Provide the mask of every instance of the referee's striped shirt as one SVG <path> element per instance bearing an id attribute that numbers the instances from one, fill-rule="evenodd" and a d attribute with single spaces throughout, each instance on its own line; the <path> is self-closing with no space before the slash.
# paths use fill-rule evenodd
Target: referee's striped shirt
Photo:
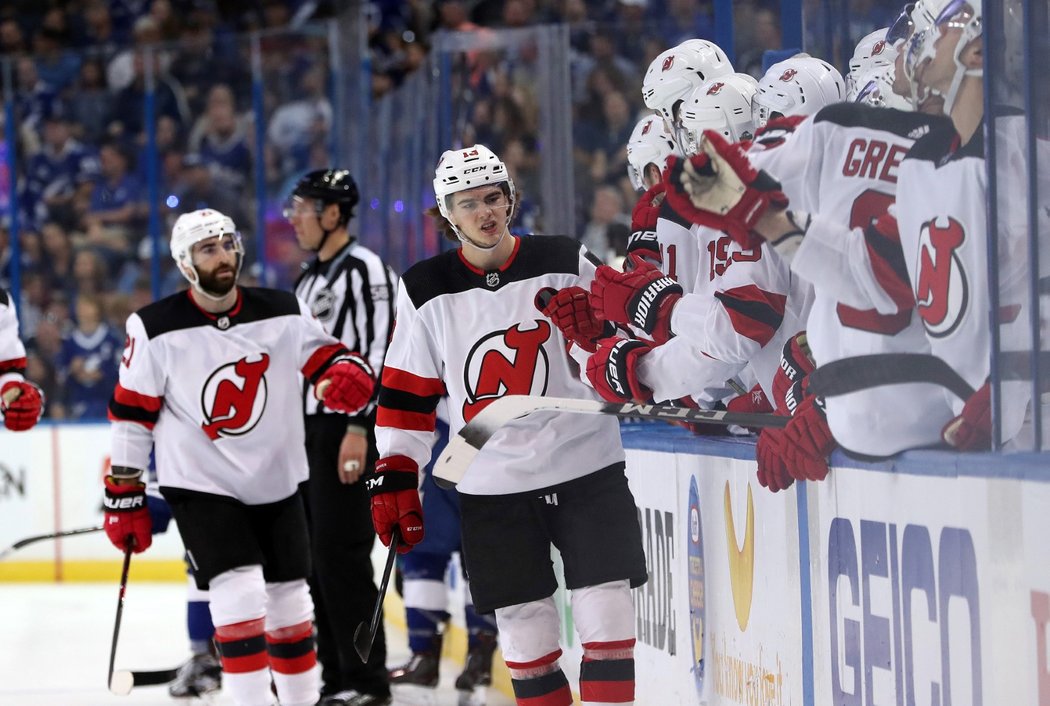
<path id="1" fill-rule="evenodd" d="M 351 350 L 365 357 L 379 376 L 392 332 L 396 299 L 397 279 L 391 269 L 374 253 L 352 239 L 331 259 L 324 262 L 315 259 L 306 264 L 295 285 L 295 294 L 306 303 L 325 329 Z M 303 390 L 304 412 L 308 415 L 332 413 L 314 398 L 311 386 L 304 379 Z M 376 403 L 374 398 L 360 416 L 364 417 L 374 411 Z"/>

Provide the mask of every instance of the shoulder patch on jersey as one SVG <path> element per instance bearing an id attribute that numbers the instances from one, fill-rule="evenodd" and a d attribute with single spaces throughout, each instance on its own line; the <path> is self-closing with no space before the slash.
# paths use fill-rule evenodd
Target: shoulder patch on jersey
<path id="1" fill-rule="evenodd" d="M 512 282 L 520 281 L 550 273 L 562 273 L 579 274 L 580 243 L 573 238 L 565 236 L 521 236 L 518 251 L 507 269 L 498 272 L 498 277 L 490 277 L 491 273 L 478 273 L 465 265 L 456 250 L 449 251 L 423 261 L 411 267 L 402 277 L 405 290 L 417 310 L 430 300 L 446 294 L 454 294 L 477 288 L 495 291 Z"/>
<path id="2" fill-rule="evenodd" d="M 871 130 L 889 132 L 908 139 L 916 139 L 936 125 L 946 122 L 950 124 L 950 120 L 942 116 L 931 116 L 920 113 L 854 103 L 836 103 L 821 109 L 814 118 L 814 124 L 828 122 L 841 127 L 851 127 L 866 128 Z"/>

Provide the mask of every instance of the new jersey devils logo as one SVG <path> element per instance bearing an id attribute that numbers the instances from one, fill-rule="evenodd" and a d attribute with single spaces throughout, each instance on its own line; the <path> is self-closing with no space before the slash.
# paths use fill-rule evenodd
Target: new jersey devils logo
<path id="1" fill-rule="evenodd" d="M 967 307 L 968 297 L 968 283 L 959 253 L 959 249 L 965 240 L 965 231 L 958 221 L 950 217 L 943 223 L 934 220 L 922 225 L 919 242 L 916 295 L 917 308 L 927 330 L 934 337 L 948 336 L 959 324 Z"/>
<path id="2" fill-rule="evenodd" d="M 797 74 L 797 70 L 793 69 L 788 69 L 783 72 L 779 78 L 780 81 L 784 82 L 788 82 L 792 80 Z"/>
<path id="3" fill-rule="evenodd" d="M 710 86 L 705 95 L 712 96 L 716 95 L 721 92 L 721 91 L 724 86 L 724 82 L 717 82 Z"/>
<path id="4" fill-rule="evenodd" d="M 641 133 L 643 136 L 648 134 L 650 132 L 653 122 L 651 119 L 646 121 L 644 125 Z"/>
<path id="5" fill-rule="evenodd" d="M 463 417 L 468 422 L 490 403 L 503 396 L 511 394 L 543 394 L 546 390 L 549 371 L 549 361 L 542 344 L 551 338 L 551 326 L 547 321 L 537 320 L 535 329 L 522 330 L 519 323 L 507 330 L 490 333 L 477 342 L 468 354 L 464 369 L 464 382 L 467 398 L 463 407 Z"/>
<path id="6" fill-rule="evenodd" d="M 662 72 L 668 71 L 672 68 L 674 61 L 674 55 L 666 57 L 662 64 Z"/>
<path id="7" fill-rule="evenodd" d="M 882 54 L 886 47 L 886 40 L 878 40 L 873 46 L 871 52 L 871 56 L 876 56 Z"/>
<path id="8" fill-rule="evenodd" d="M 210 439 L 215 440 L 221 437 L 241 436 L 251 431 L 261 418 L 267 402 L 267 388 L 264 375 L 268 368 L 270 359 L 268 354 L 263 353 L 260 360 L 250 362 L 247 357 L 220 367 L 211 374 L 202 389 L 201 402 L 204 419 L 201 426 Z"/>

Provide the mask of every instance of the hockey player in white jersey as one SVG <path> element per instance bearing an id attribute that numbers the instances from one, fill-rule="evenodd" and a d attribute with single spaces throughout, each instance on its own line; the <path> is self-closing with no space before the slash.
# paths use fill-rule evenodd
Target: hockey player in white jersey
<path id="1" fill-rule="evenodd" d="M 19 337 L 18 322 L 13 299 L 6 290 L 0 289 L 0 414 L 3 418 L 4 426 L 11 431 L 24 431 L 32 428 L 40 419 L 43 408 L 43 394 L 39 387 L 24 378 L 26 363 L 26 351 Z"/>
<path id="2" fill-rule="evenodd" d="M 142 475 L 155 448 L 158 484 L 175 517 L 198 587 L 210 590 L 210 607 L 224 673 L 223 686 L 238 706 L 272 704 L 271 679 L 282 705 L 313 706 L 319 697 L 319 679 L 313 642 L 312 603 L 305 579 L 310 570 L 306 521 L 298 487 L 307 477 L 300 395 L 300 375 L 313 382 L 315 393 L 329 407 L 353 414 L 369 402 L 375 381 L 369 364 L 326 333 L 302 303 L 288 292 L 236 286 L 244 251 L 232 219 L 207 208 L 180 216 L 173 228 L 170 252 L 192 287 L 149 305 L 129 316 L 120 376 L 108 409 L 112 423 L 112 473 L 105 478 L 105 530 L 111 542 L 121 550 L 145 551 L 151 542 Z"/>
<path id="3" fill-rule="evenodd" d="M 587 287 L 596 266 L 576 240 L 557 236 L 515 237 L 508 230 L 517 198 L 505 165 L 488 148 L 478 145 L 444 152 L 434 182 L 442 230 L 461 247 L 414 265 L 403 275 L 398 293 L 397 322 L 383 374 L 376 432 L 382 457 L 369 484 L 375 528 L 385 545 L 397 534 L 405 551 L 422 540 L 424 529 L 417 484 L 419 471 L 431 458 L 438 399 L 447 392 L 453 434 L 492 401 L 512 393 L 593 399 L 593 394 L 575 375 L 562 333 L 537 311 L 537 292 Z M 479 454 L 458 487 L 461 499 L 463 554 L 476 610 L 495 613 L 501 643 L 518 703 L 570 706 L 573 694 L 559 664 L 559 618 L 553 595 L 557 583 L 549 560 L 552 541 L 561 549 L 576 629 L 584 646 L 580 691 L 583 703 L 633 703 L 635 623 L 631 587 L 643 584 L 647 575 L 633 498 L 624 475 L 624 455 L 616 420 L 610 417 L 541 412 L 509 424 L 497 432 Z M 558 320 L 560 300 L 539 303 Z M 590 339 L 571 342 L 591 347 Z"/>

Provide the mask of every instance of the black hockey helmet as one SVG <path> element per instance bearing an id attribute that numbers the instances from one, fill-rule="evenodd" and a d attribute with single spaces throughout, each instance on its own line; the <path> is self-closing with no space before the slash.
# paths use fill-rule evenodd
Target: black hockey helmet
<path id="1" fill-rule="evenodd" d="M 292 192 L 292 197 L 311 198 L 319 203 L 319 211 L 328 204 L 335 203 L 339 205 L 342 223 L 348 223 L 353 215 L 353 210 L 359 201 L 359 192 L 356 184 L 348 170 L 340 169 L 321 169 L 311 171 L 301 177 Z"/>

